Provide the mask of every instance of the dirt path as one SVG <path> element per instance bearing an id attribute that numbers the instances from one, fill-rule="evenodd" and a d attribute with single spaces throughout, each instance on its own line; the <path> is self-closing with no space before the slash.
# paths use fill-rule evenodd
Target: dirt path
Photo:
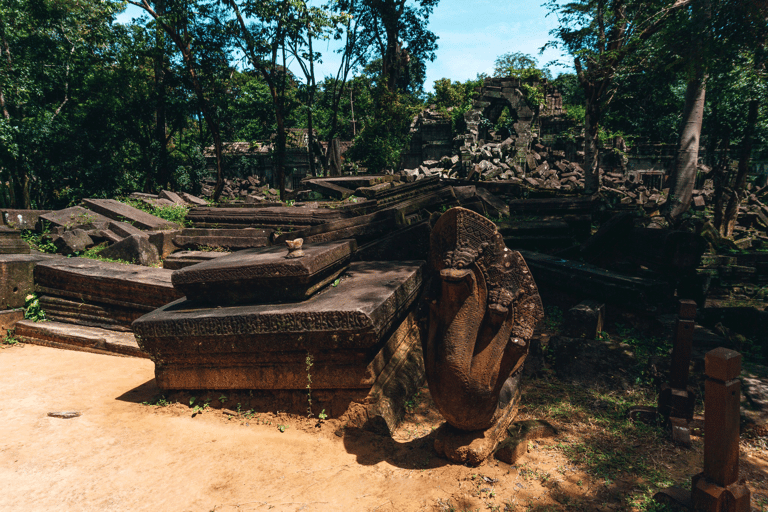
<path id="1" fill-rule="evenodd" d="M 415 412 L 392 440 L 364 432 L 351 432 L 338 437 L 339 425 L 294 416 L 265 414 L 231 420 L 220 411 L 209 410 L 193 417 L 187 405 L 156 407 L 141 404 L 157 395 L 151 361 L 85 353 L 28 345 L 0 349 L 0 383 L 4 398 L 0 405 L 0 511 L 262 511 L 309 511 L 534 510 L 625 510 L 621 503 L 634 482 L 618 480 L 609 484 L 572 465 L 553 444 L 537 444 L 517 467 L 491 461 L 478 468 L 453 466 L 433 455 L 431 431 L 436 422 L 427 408 L 423 416 Z M 72 419 L 47 417 L 49 411 L 79 410 L 83 415 Z M 700 449 L 683 453 L 687 468 L 700 463 Z"/>

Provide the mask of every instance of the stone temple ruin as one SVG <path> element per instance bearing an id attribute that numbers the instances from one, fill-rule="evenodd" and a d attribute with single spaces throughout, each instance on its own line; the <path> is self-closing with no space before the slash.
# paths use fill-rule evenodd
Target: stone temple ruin
<path id="1" fill-rule="evenodd" d="M 693 358 L 709 350 L 707 365 L 736 360 L 738 355 L 710 351 L 730 342 L 726 325 L 750 325 L 763 348 L 767 346 L 765 308 L 746 311 L 726 307 L 727 301 L 752 299 L 766 283 L 768 257 L 756 250 L 725 256 L 713 250 L 719 242 L 707 233 L 664 229 L 660 219 L 661 190 L 630 174 L 604 173 L 601 193 L 587 197 L 579 194 L 583 177 L 577 150 L 547 144 L 546 133 L 564 119 L 558 93 L 549 90 L 544 108 L 531 109 L 518 81 L 490 78 L 466 116 L 467 133 L 451 138 L 449 121 L 430 111 L 415 119 L 406 168 L 393 174 L 317 177 L 302 180 L 290 206 L 267 198 L 276 195 L 255 176 L 230 184 L 230 202 L 214 206 L 187 193 L 133 194 L 132 201 L 153 206 L 183 206 L 189 209 L 183 227 L 116 200 L 85 199 L 81 205 L 57 211 L 5 210 L 0 231 L 0 295 L 9 308 L 0 314 L 0 321 L 20 341 L 54 347 L 152 359 L 157 386 L 169 396 L 184 397 L 226 391 L 228 408 L 240 403 L 254 410 L 327 415 L 343 424 L 391 436 L 404 416 L 406 403 L 425 383 L 444 422 L 433 434 L 435 453 L 451 462 L 477 466 L 490 456 L 514 464 L 534 436 L 554 435 L 553 428 L 534 422 L 513 423 L 522 404 L 521 383 L 543 365 L 541 322 L 545 305 L 558 304 L 565 312 L 563 334 L 548 340 L 550 363 L 560 378 L 578 384 L 586 372 L 601 373 L 613 362 L 600 338 L 607 318 L 623 315 L 662 322 L 680 305 L 670 383 L 661 387 L 658 409 L 633 409 L 634 419 L 663 417 L 675 442 L 685 443 L 704 421 L 694 416 L 688 370 Z M 738 446 L 737 415 L 755 433 L 768 431 L 768 411 L 756 407 L 744 414 L 732 397 L 726 405 L 707 402 L 710 417 L 727 417 L 728 429 L 708 437 L 727 439 L 729 449 L 707 457 L 703 474 L 693 480 L 693 491 L 660 493 L 659 501 L 720 503 L 732 493 L 745 511 L 750 498 L 728 464 Z M 712 389 L 735 388 L 735 371 L 719 372 L 717 366 L 708 369 Z M 760 232 L 760 217 L 756 212 L 744 227 L 757 249 L 768 239 Z M 493 133 L 492 126 L 505 107 L 513 120 L 509 134 Z M 37 243 L 57 254 L 32 251 L 22 239 L 21 230 L 38 231 Z M 49 322 L 23 319 L 30 294 Z M 759 378 L 744 389 L 747 400 L 759 405 Z M 97 255 L 123 263 L 83 257 L 98 244 L 105 246 Z M 757 194 L 749 206 L 763 212 Z"/>

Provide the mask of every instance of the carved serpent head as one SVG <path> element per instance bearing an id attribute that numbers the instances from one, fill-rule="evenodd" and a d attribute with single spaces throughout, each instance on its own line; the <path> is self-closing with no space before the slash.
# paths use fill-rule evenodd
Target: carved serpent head
<path id="1" fill-rule="evenodd" d="M 462 430 L 485 429 L 492 425 L 515 394 L 519 380 L 511 377 L 521 369 L 527 353 L 534 326 L 544 314 L 537 288 L 524 260 L 518 252 L 509 250 L 492 222 L 477 213 L 461 208 L 453 208 L 441 216 L 433 228 L 430 240 L 430 265 L 438 285 L 431 291 L 429 328 L 425 346 L 425 364 L 428 383 L 436 404 L 448 423 Z"/>

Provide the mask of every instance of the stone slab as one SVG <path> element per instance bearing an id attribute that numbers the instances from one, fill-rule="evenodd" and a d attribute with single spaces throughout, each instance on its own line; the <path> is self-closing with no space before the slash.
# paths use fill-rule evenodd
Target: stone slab
<path id="1" fill-rule="evenodd" d="M 386 262 L 359 262 L 351 264 L 337 286 L 329 287 L 305 301 L 285 304 L 264 304 L 224 307 L 211 307 L 185 298 L 146 314 L 132 324 L 139 344 L 155 360 L 157 384 L 164 389 L 302 389 L 306 387 L 305 359 L 309 352 L 314 356 L 312 389 L 369 389 L 383 369 L 375 365 L 376 356 L 413 303 L 421 288 L 423 261 L 394 263 Z"/>
<path id="2" fill-rule="evenodd" d="M 354 238 L 359 241 L 372 238 L 393 230 L 405 224 L 404 216 L 398 210 L 388 210 L 366 215 L 338 220 L 273 237 L 275 245 L 281 245 L 287 240 L 293 240 L 297 238 L 302 238 L 305 244 L 333 241 L 348 238 Z"/>
<path id="3" fill-rule="evenodd" d="M 57 322 L 35 322 L 28 320 L 23 320 L 16 323 L 14 335 L 22 342 L 65 349 L 145 358 L 149 357 L 140 350 L 133 334 L 129 332 L 118 332 L 92 327 L 86 327 Z"/>
<path id="4" fill-rule="evenodd" d="M 36 289 L 47 295 L 76 299 L 88 303 L 102 303 L 143 310 L 153 309 L 169 303 L 183 296 L 181 292 L 174 289 L 171 280 L 172 271 L 164 269 L 100 261 L 84 258 L 58 258 L 37 263 L 34 273 Z"/>
<path id="5" fill-rule="evenodd" d="M 197 264 L 206 261 L 224 256 L 230 254 L 229 252 L 205 251 L 180 251 L 170 255 L 163 260 L 163 268 L 173 270 L 177 270 Z"/>
<path id="6" fill-rule="evenodd" d="M 36 230 L 40 216 L 51 212 L 51 210 L 32 210 L 10 209 L 2 209 L 0 212 L 2 215 L 2 220 L 3 224 L 10 228 L 20 230 Z"/>
<path id="7" fill-rule="evenodd" d="M 98 213 L 79 206 L 72 207 L 47 213 L 40 216 L 41 221 L 46 222 L 53 226 L 62 227 L 69 229 L 85 225 L 108 224 L 113 220 Z"/>
<path id="8" fill-rule="evenodd" d="M 20 231 L 9 228 L 5 226 L 0 226 L 0 254 L 28 254 L 31 252 L 29 246 L 21 237 Z"/>
<path id="9" fill-rule="evenodd" d="M 270 302 L 306 298 L 336 276 L 347 265 L 357 246 L 353 239 L 317 244 L 311 244 L 303 247 L 305 255 L 299 258 L 287 258 L 288 250 L 287 246 L 248 249 L 173 272 L 172 284 L 189 298 L 216 304 L 231 304 L 253 302 Z"/>
<path id="10" fill-rule="evenodd" d="M 83 199 L 83 203 L 91 210 L 101 214 L 115 221 L 127 222 L 138 228 L 155 231 L 169 229 L 179 229 L 178 225 L 155 216 L 121 202 L 111 199 L 92 199 Z"/>

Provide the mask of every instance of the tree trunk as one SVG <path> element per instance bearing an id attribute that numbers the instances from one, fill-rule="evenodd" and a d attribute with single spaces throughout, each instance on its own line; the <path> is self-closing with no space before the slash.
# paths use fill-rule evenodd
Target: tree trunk
<path id="1" fill-rule="evenodd" d="M 666 215 L 670 223 L 674 226 L 679 224 L 682 216 L 690 207 L 696 177 L 700 137 L 705 103 L 706 83 L 707 76 L 700 69 L 693 79 L 688 82 L 686 92 L 686 98 L 683 116 L 683 126 L 679 140 L 675 167 L 670 178 L 670 194 L 666 209 Z"/>
<path id="2" fill-rule="evenodd" d="M 154 65 L 155 91 L 156 101 L 155 138 L 158 148 L 156 167 L 156 185 L 162 188 L 167 187 L 170 180 L 167 157 L 166 120 L 166 104 L 164 63 L 165 45 L 164 31 L 158 23 L 156 27 L 156 39 Z M 165 12 L 165 0 L 156 0 L 155 7 L 157 14 L 161 17 Z M 152 185 L 150 177 L 150 186 Z"/>
<path id="3" fill-rule="evenodd" d="M 725 134 L 726 139 L 722 142 L 722 152 L 721 157 L 717 163 L 713 167 L 713 179 L 715 190 L 714 212 L 713 221 L 714 226 L 722 236 L 724 232 L 723 215 L 725 202 L 732 192 L 729 187 L 731 174 L 728 164 L 730 149 L 730 134 Z M 715 149 L 712 150 L 712 158 L 714 158 Z"/>
<path id="4" fill-rule="evenodd" d="M 599 190 L 599 161 L 598 138 L 598 122 L 599 114 L 597 104 L 587 93 L 585 116 L 585 146 L 584 150 L 585 154 L 585 194 L 593 194 Z"/>
<path id="5" fill-rule="evenodd" d="M 724 212 L 722 225 L 724 225 L 723 236 L 728 237 L 732 237 L 737 218 L 739 206 L 746 193 L 746 182 L 749 163 L 753 145 L 753 138 L 757 121 L 759 106 L 758 99 L 754 98 L 749 101 L 747 120 L 742 141 L 738 165 L 738 169 L 733 191 Z"/>
<path id="6" fill-rule="evenodd" d="M 327 156 L 329 176 L 341 176 L 341 155 L 340 146 L 338 138 L 335 137 L 329 141 L 327 152 Z"/>
<path id="7" fill-rule="evenodd" d="M 307 150 L 310 172 L 313 177 L 317 176 L 313 150 L 314 135 L 313 132 L 313 107 L 316 84 L 314 74 L 314 64 L 312 42 L 312 37 L 308 29 L 309 69 L 310 73 L 308 79 L 308 86 L 307 125 L 308 127 Z"/>

